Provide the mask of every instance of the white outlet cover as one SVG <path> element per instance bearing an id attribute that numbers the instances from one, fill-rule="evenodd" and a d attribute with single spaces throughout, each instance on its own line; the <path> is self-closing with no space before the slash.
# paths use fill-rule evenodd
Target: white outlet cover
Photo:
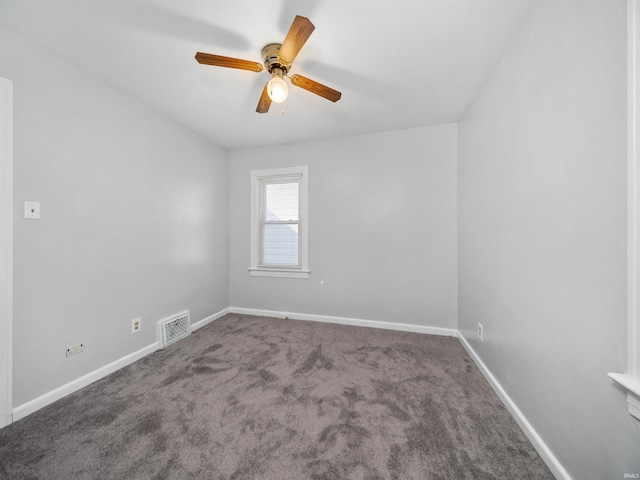
<path id="1" fill-rule="evenodd" d="M 25 201 L 24 207 L 25 205 L 24 218 L 27 219 L 40 219 L 40 203 L 38 202 Z"/>
<path id="2" fill-rule="evenodd" d="M 84 350 L 84 344 L 78 344 L 71 347 L 67 348 L 66 353 L 66 357 L 70 357 L 78 354 L 83 352 Z"/>
<path id="3" fill-rule="evenodd" d="M 131 332 L 132 334 L 139 333 L 141 330 L 141 316 L 140 318 L 134 319 L 132 320 L 131 325 Z"/>

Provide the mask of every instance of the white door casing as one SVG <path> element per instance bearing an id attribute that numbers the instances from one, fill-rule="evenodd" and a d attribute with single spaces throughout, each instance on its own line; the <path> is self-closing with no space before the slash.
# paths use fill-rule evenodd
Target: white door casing
<path id="1" fill-rule="evenodd" d="M 12 296 L 13 286 L 13 87 L 12 82 L 0 76 L 0 428 L 12 423 L 12 327 L 13 305 Z"/>

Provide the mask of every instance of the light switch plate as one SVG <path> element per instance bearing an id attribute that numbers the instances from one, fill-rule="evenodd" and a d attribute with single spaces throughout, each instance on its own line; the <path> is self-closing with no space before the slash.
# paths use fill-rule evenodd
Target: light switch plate
<path id="1" fill-rule="evenodd" d="M 25 214 L 24 212 L 25 219 L 40 219 L 40 202 L 33 202 L 25 201 Z"/>

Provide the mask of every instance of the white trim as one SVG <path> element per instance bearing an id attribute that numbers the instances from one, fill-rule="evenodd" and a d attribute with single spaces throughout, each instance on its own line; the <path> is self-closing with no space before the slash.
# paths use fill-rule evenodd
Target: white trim
<path id="1" fill-rule="evenodd" d="M 628 0 L 628 82 L 629 96 L 628 100 L 629 112 L 628 125 L 629 199 L 629 207 L 628 211 L 629 219 L 628 229 L 629 235 L 629 273 L 630 281 L 628 286 L 629 296 L 629 372 L 636 382 L 640 382 L 640 309 L 638 299 L 638 288 L 640 288 L 640 150 L 639 142 L 640 114 L 640 6 L 636 0 Z"/>
<path id="2" fill-rule="evenodd" d="M 0 428 L 12 423 L 12 376 L 13 354 L 12 348 L 13 328 L 13 83 L 7 79 L 0 77 Z"/>
<path id="3" fill-rule="evenodd" d="M 446 336 L 458 336 L 458 331 L 455 329 L 400 323 L 332 316 L 298 313 L 236 307 L 229 307 L 230 313 L 262 316 L 319 322 L 381 329 L 402 331 L 426 334 Z"/>
<path id="4" fill-rule="evenodd" d="M 635 380 L 628 375 L 622 374 L 609 373 L 608 376 L 625 388 L 630 392 L 634 393 L 636 396 L 640 396 L 640 382 Z"/>
<path id="5" fill-rule="evenodd" d="M 109 364 L 99 368 L 43 395 L 16 407 L 13 411 L 14 422 L 50 404 L 75 392 L 108 375 L 142 358 L 158 349 L 158 343 L 156 342 L 147 347 L 125 356 Z"/>
<path id="6" fill-rule="evenodd" d="M 627 273 L 628 321 L 627 371 L 625 374 L 609 373 L 609 377 L 628 390 L 627 396 L 629 412 L 635 417 L 640 419 L 640 303 L 638 290 L 640 286 L 640 147 L 639 143 L 640 115 L 640 6 L 636 0 L 627 0 L 627 58 L 628 112 L 627 120 L 628 156 L 628 216 L 627 220 L 628 242 L 628 269 Z"/>
<path id="7" fill-rule="evenodd" d="M 523 431 L 547 466 L 558 480 L 573 480 L 543 440 L 516 405 L 460 332 L 456 329 L 443 328 L 418 325 L 341 317 L 308 314 L 236 307 L 229 307 L 229 313 L 294 319 L 373 328 L 385 329 L 425 334 L 447 336 L 454 336 L 458 338 L 490 385 Z"/>
<path id="8" fill-rule="evenodd" d="M 501 400 L 525 434 L 549 469 L 558 480 L 571 480 L 571 477 L 530 423 L 484 363 L 464 337 L 460 331 L 458 338 L 495 392 Z"/>
<path id="9" fill-rule="evenodd" d="M 564 480 L 572 480 L 569 475 L 539 435 L 460 332 L 455 329 L 351 318 L 247 308 L 237 307 L 228 307 L 192 325 L 192 331 L 203 327 L 229 313 L 291 319 L 383 329 L 444 336 L 453 336 L 458 338 L 491 386 L 530 441 L 542 459 L 557 479 Z M 158 349 L 159 344 L 155 343 L 124 357 L 22 405 L 13 410 L 14 420 L 18 420 L 100 379 L 109 374 L 134 362 Z"/>
<path id="10" fill-rule="evenodd" d="M 130 364 L 159 349 L 159 344 L 156 342 L 95 370 L 66 384 L 21 405 L 13 409 L 13 420 L 16 421 L 62 398 L 79 390 L 104 377 Z M 226 308 L 195 323 L 191 326 L 192 331 L 200 328 L 229 313 L 229 309 Z"/>
<path id="11" fill-rule="evenodd" d="M 251 276 L 260 277 L 271 277 L 288 278 L 292 278 L 309 279 L 310 270 L 304 270 L 296 269 L 296 270 L 280 268 L 258 267 L 254 268 L 249 268 Z"/>
<path id="12" fill-rule="evenodd" d="M 199 321 L 191 325 L 192 332 L 216 320 L 229 313 L 230 313 L 230 309 L 226 308 L 222 310 Z"/>
<path id="13" fill-rule="evenodd" d="M 291 167 L 262 170 L 254 170 L 250 172 L 251 203 L 250 254 L 250 264 L 249 271 L 251 276 L 260 277 L 273 277 L 309 279 L 309 218 L 308 211 L 309 181 L 308 166 Z M 260 213 L 260 181 L 271 179 L 285 179 L 287 178 L 299 178 L 299 242 L 300 268 L 276 268 L 272 266 L 260 266 L 260 232 L 261 228 Z"/>

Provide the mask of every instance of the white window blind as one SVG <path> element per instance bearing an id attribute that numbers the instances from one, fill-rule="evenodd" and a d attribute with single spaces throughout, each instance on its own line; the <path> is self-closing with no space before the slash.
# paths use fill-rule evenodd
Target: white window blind
<path id="1" fill-rule="evenodd" d="M 292 181 L 276 180 L 263 180 L 261 187 L 264 198 L 261 215 L 262 219 L 261 226 L 261 251 L 260 266 L 290 266 L 301 267 L 299 241 L 299 180 Z"/>

